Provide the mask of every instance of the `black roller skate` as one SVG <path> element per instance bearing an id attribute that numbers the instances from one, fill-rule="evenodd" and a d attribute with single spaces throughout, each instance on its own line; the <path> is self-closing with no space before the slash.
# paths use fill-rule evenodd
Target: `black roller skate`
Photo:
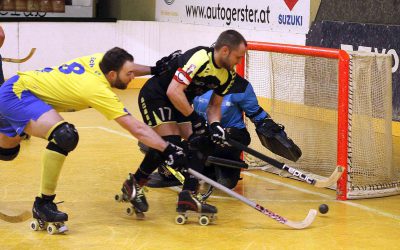
<path id="1" fill-rule="evenodd" d="M 46 230 L 50 234 L 64 233 L 64 232 L 68 231 L 68 227 L 63 223 L 68 220 L 68 215 L 62 212 L 57 209 L 57 205 L 53 202 L 55 195 L 50 196 L 42 195 L 42 198 L 36 197 L 32 210 L 34 221 L 31 222 L 31 229 L 35 231 L 42 230 Z"/>
<path id="2" fill-rule="evenodd" d="M 119 202 L 129 202 L 133 205 L 130 207 L 128 207 L 126 211 L 129 216 L 136 214 L 137 219 L 144 219 L 144 212 L 147 212 L 149 207 L 145 196 L 143 187 L 138 184 L 133 174 L 129 174 L 128 179 L 124 182 L 121 190 L 122 194 L 115 195 L 115 200 Z"/>
<path id="3" fill-rule="evenodd" d="M 198 216 L 198 220 L 199 224 L 205 226 L 216 219 L 217 208 L 216 207 L 201 201 L 199 199 L 197 196 L 188 190 L 184 190 L 179 193 L 178 199 L 178 203 L 176 211 L 178 212 L 178 216 L 175 218 L 175 222 L 180 225 L 185 224 L 189 216 L 193 215 Z"/>

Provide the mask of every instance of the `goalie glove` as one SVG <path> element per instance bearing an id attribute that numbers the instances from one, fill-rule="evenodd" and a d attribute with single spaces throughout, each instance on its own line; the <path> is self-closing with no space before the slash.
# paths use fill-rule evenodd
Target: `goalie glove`
<path id="1" fill-rule="evenodd" d="M 162 58 L 156 62 L 156 66 L 150 67 L 151 73 L 151 75 L 159 76 L 164 74 L 165 73 L 174 69 L 173 65 L 175 64 L 172 62 L 182 54 L 182 52 L 181 50 L 177 50 L 169 55 Z"/>
<path id="2" fill-rule="evenodd" d="M 275 123 L 271 118 L 267 118 L 262 121 L 256 124 L 256 131 L 259 138 L 263 146 L 270 150 L 272 152 L 287 159 L 295 162 L 301 157 L 302 153 L 299 147 L 289 138 L 284 130 L 285 128 L 283 125 Z"/>

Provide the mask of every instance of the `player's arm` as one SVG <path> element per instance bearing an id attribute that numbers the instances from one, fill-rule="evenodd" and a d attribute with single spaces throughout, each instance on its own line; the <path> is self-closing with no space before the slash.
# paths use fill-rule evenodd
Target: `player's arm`
<path id="1" fill-rule="evenodd" d="M 221 106 L 223 99 L 223 97 L 215 93 L 213 93 L 211 97 L 206 111 L 209 124 L 211 124 L 214 122 L 220 122 L 221 118 Z"/>
<path id="2" fill-rule="evenodd" d="M 133 69 L 135 76 L 141 76 L 150 75 L 151 73 L 151 67 L 149 66 L 138 64 L 135 63 L 134 66 L 134 71 Z"/>
<path id="3" fill-rule="evenodd" d="M 187 85 L 181 83 L 174 79 L 173 79 L 170 84 L 167 90 L 167 95 L 170 100 L 177 110 L 181 112 L 184 116 L 189 116 L 194 110 L 191 106 L 184 92 L 187 87 Z"/>
<path id="4" fill-rule="evenodd" d="M 5 34 L 3 29 L 0 25 L 0 48 L 1 48 L 4 42 L 5 38 Z"/>
<path id="5" fill-rule="evenodd" d="M 260 107 L 255 93 L 253 88 L 251 84 L 249 83 L 246 88 L 244 93 L 240 93 L 240 100 L 238 103 L 239 105 L 245 113 L 246 116 L 250 118 L 253 123 L 257 124 L 261 122 L 266 118 L 270 117 L 268 113 L 266 113 L 264 109 Z"/>
<path id="6" fill-rule="evenodd" d="M 130 115 L 125 115 L 115 119 L 116 122 L 122 127 L 131 133 L 135 137 L 140 141 L 152 148 L 156 149 L 160 151 L 164 151 L 167 146 L 167 142 L 162 139 L 156 132 L 148 126 L 142 122 L 141 122 Z"/>

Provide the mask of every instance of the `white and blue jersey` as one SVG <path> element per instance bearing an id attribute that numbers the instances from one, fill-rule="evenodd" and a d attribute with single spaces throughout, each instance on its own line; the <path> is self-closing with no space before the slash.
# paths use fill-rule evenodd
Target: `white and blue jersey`
<path id="1" fill-rule="evenodd" d="M 240 129 L 246 128 L 243 118 L 243 112 L 256 124 L 269 116 L 259 105 L 252 85 L 245 79 L 237 75 L 231 88 L 224 97 L 221 106 L 221 112 L 222 116 L 221 123 L 222 127 L 234 127 Z M 201 115 L 207 120 L 206 112 L 212 93 L 212 89 L 204 94 L 195 98 L 193 101 L 193 105 L 196 112 Z"/>

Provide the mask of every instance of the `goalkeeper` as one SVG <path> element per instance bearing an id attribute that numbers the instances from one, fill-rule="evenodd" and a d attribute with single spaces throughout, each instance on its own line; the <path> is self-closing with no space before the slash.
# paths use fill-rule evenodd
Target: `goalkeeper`
<path id="1" fill-rule="evenodd" d="M 224 98 L 222 103 L 221 110 L 222 115 L 221 124 L 225 129 L 227 137 L 237 141 L 245 145 L 249 145 L 251 141 L 250 135 L 245 125 L 243 118 L 243 112 L 255 124 L 258 137 L 264 146 L 274 153 L 293 161 L 297 161 L 301 155 L 301 151 L 297 145 L 287 136 L 282 125 L 275 123 L 267 113 L 259 105 L 252 85 L 245 79 L 237 75 L 234 83 L 228 93 Z M 205 168 L 205 174 L 214 179 L 221 184 L 231 189 L 235 187 L 240 177 L 240 169 L 220 166 L 211 164 L 209 167 Z M 178 185 L 181 184 L 172 175 L 160 167 L 158 173 L 152 174 L 147 186 L 158 187 L 162 187 Z M 228 145 L 215 145 L 212 156 L 241 162 L 241 151 Z M 206 119 L 206 110 L 213 91 L 209 91 L 204 94 L 195 98 L 193 104 L 195 111 Z"/>

